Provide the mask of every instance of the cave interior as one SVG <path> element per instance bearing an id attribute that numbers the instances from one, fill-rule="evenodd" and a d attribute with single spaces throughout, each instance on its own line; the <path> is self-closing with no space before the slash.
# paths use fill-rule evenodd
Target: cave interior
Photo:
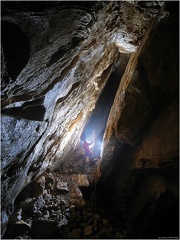
<path id="1" fill-rule="evenodd" d="M 179 1 L 1 1 L 1 239 L 149 239 L 170 238 L 179 239 Z M 89 146 L 91 157 L 87 158 L 83 148 L 83 141 L 92 142 Z"/>

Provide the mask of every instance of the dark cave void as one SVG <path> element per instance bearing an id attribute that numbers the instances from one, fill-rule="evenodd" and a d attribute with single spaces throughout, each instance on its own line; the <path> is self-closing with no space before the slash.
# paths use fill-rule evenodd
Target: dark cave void
<path id="1" fill-rule="evenodd" d="M 29 60 L 30 56 L 30 45 L 28 39 L 24 34 L 20 28 L 11 22 L 3 21 L 1 23 L 1 41 L 3 48 L 3 50 L 4 54 L 9 77 L 14 81 L 23 69 Z"/>

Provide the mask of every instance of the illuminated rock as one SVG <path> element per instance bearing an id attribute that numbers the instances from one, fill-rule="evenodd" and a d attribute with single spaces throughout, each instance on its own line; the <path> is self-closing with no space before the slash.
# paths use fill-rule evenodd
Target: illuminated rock
<path id="1" fill-rule="evenodd" d="M 74 185 L 71 190 L 70 193 L 71 201 L 74 206 L 81 207 L 85 205 L 85 204 L 82 193 L 78 187 Z"/>
<path id="2" fill-rule="evenodd" d="M 72 180 L 77 183 L 78 186 L 81 187 L 85 187 L 89 186 L 89 182 L 86 175 L 79 174 L 77 175 L 72 175 Z"/>
<path id="3" fill-rule="evenodd" d="M 60 193 L 65 193 L 69 192 L 67 185 L 67 183 L 65 182 L 58 182 L 56 186 L 56 191 L 58 191 Z"/>

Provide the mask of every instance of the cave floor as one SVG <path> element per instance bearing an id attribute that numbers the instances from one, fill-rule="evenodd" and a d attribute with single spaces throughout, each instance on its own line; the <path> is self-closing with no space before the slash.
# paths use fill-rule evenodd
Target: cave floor
<path id="1" fill-rule="evenodd" d="M 15 204 L 15 210 L 10 219 L 7 230 L 4 236 L 5 239 L 15 238 L 18 239 L 59 239 L 74 238 L 78 239 L 109 238 L 126 238 L 126 232 L 109 222 L 99 204 L 96 193 L 96 184 L 100 176 L 100 167 L 101 159 L 97 158 L 85 163 L 85 156 L 81 153 L 72 160 L 67 161 L 62 165 L 56 171 L 52 172 L 49 170 L 41 175 L 21 192 L 17 198 Z"/>

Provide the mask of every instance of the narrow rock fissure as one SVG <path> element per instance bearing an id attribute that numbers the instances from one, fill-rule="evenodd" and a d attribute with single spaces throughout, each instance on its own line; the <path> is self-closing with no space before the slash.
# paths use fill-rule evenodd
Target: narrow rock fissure
<path id="1" fill-rule="evenodd" d="M 119 54 L 119 55 L 116 62 L 115 61 L 114 67 L 110 76 L 98 100 L 97 101 L 96 105 L 86 125 L 83 130 L 81 137 L 82 140 L 85 140 L 90 142 L 92 141 L 94 142 L 93 155 L 95 158 L 100 156 L 101 150 L 101 146 L 102 140 L 106 126 L 107 121 L 111 107 L 112 105 L 122 77 L 129 59 L 129 55 L 127 54 Z"/>

